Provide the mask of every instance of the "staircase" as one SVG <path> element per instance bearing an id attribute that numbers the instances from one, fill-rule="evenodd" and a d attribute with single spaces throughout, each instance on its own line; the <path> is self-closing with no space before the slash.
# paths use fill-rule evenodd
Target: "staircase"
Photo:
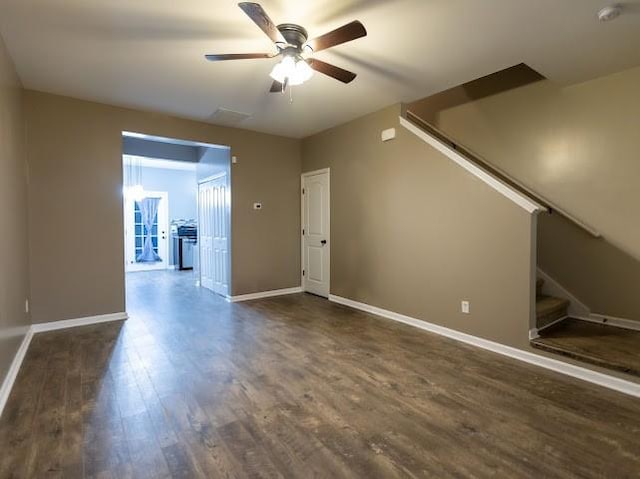
<path id="1" fill-rule="evenodd" d="M 597 366 L 640 377 L 640 330 L 595 323 L 586 318 L 578 319 L 569 317 L 570 300 L 546 294 L 543 290 L 544 279 L 540 278 L 536 282 L 536 322 L 530 343 L 532 347 Z M 530 213 L 543 212 L 550 214 L 558 214 L 595 238 L 602 237 L 599 232 L 534 192 L 521 183 L 449 137 L 433 125 L 411 111 L 403 107 L 400 124 L 451 160 Z M 544 290 L 560 293 L 562 289 L 558 284 Z M 585 308 L 580 307 L 574 312 L 579 313 Z M 436 101 L 434 105 L 441 107 Z"/>
<path id="2" fill-rule="evenodd" d="M 550 296 L 543 294 L 542 289 L 544 284 L 544 280 L 540 278 L 536 282 L 536 328 L 539 330 L 558 320 L 568 316 L 568 309 L 570 302 L 566 299 Z"/>

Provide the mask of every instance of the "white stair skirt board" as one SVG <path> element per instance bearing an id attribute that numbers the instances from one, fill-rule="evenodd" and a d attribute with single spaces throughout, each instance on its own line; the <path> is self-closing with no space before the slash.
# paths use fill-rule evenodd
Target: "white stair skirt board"
<path id="1" fill-rule="evenodd" d="M 0 389 L 0 416 L 1 416 L 22 363 L 26 355 L 29 346 L 34 334 L 44 332 L 88 325 L 107 322 L 125 320 L 129 318 L 126 312 L 120 312 L 81 318 L 32 324 L 28 329 L 26 334 L 13 360 L 6 377 Z"/>
<path id="2" fill-rule="evenodd" d="M 561 284 L 548 274 L 538 267 L 537 270 L 537 276 L 544 280 L 543 291 L 546 290 L 545 294 L 569 300 L 570 304 L 568 310 L 568 317 L 581 317 L 590 316 L 591 312 L 589 308 L 569 291 L 564 288 Z"/>
<path id="3" fill-rule="evenodd" d="M 226 297 L 227 301 L 232 302 L 239 302 L 257 299 L 279 296 L 284 295 L 294 294 L 303 292 L 302 286 L 295 287 L 275 290 L 253 293 Z"/>
<path id="4" fill-rule="evenodd" d="M 640 397 L 640 384 L 615 377 L 525 351 L 464 333 L 418 319 L 335 295 L 330 295 L 329 300 L 350 307 L 389 319 L 407 324 L 430 332 L 456 340 L 547 369 L 576 378 L 632 396 Z"/>

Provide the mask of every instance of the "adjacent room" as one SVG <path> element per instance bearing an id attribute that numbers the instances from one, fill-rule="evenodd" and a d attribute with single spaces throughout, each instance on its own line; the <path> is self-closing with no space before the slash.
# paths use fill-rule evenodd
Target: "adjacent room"
<path id="1" fill-rule="evenodd" d="M 230 207 L 230 155 L 227 147 L 125 132 L 123 136 L 123 206 L 125 271 L 128 285 L 130 281 L 145 284 L 150 288 L 169 277 L 208 289 L 227 298 L 229 293 L 230 271 L 231 212 Z"/>
<path id="2" fill-rule="evenodd" d="M 0 375 L 0 478 L 485 478 L 640 478 L 640 187 L 640 0 L 612 3 L 590 0 L 313 0 L 209 1 L 5 0 L 0 3 Z"/>

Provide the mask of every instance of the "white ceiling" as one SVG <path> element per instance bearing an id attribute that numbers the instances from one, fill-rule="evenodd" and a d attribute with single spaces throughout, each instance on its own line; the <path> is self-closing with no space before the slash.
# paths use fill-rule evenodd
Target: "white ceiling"
<path id="1" fill-rule="evenodd" d="M 231 0 L 0 0 L 0 31 L 26 88 L 108 103 L 157 111 L 206 121 L 219 106 L 253 115 L 241 127 L 300 138 L 399 101 L 412 101 L 523 61 L 557 83 L 571 83 L 640 65 L 640 0 L 624 2 L 626 13 L 611 23 L 599 23 L 594 16 L 605 0 L 261 0 L 262 5 L 276 23 L 295 22 L 307 27 L 311 38 L 358 18 L 368 29 L 368 37 L 317 54 L 318 58 L 359 73 L 357 79 L 348 86 L 317 73 L 308 83 L 293 89 L 293 104 L 287 96 L 267 93 L 271 83 L 268 75 L 275 59 L 211 63 L 204 60 L 203 54 L 271 51 L 270 41 Z"/>

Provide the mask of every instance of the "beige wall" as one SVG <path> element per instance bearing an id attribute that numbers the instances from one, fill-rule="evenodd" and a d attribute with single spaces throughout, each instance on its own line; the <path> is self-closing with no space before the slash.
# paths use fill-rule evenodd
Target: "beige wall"
<path id="1" fill-rule="evenodd" d="M 504 170 L 537 192 L 602 233 L 603 240 L 585 239 L 580 245 L 576 241 L 580 238 L 558 221 L 548 220 L 539 246 L 540 266 L 596 312 L 640 320 L 640 302 L 637 298 L 637 282 L 628 279 L 640 277 L 640 224 L 638 210 L 640 203 L 640 135 L 640 93 L 640 67 L 587 82 L 562 88 L 545 80 L 478 99 L 469 93 L 466 103 L 458 98 L 458 104 L 429 115 L 436 126 L 453 138 Z M 612 267 L 623 262 L 611 260 L 614 256 L 628 261 L 624 268 Z M 427 100 L 411 108 L 417 113 L 429 104 Z"/>
<path id="2" fill-rule="evenodd" d="M 28 297 L 29 286 L 28 279 L 27 216 L 27 190 L 26 165 L 24 151 L 24 135 L 21 85 L 3 42 L 0 37 L 0 385 L 4 379 L 16 352 L 30 324 L 29 315 L 25 313 L 25 301 Z"/>
<path id="3" fill-rule="evenodd" d="M 527 347 L 530 314 L 532 222 L 529 214 L 450 161 L 399 125 L 400 106 L 394 106 L 303 140 L 303 171 L 331 167 L 331 293 L 517 347 Z M 395 126 L 398 135 L 395 140 L 385 143 L 380 141 L 380 131 Z M 460 314 L 460 302 L 464 299 L 471 301 L 471 315 Z"/>
<path id="4" fill-rule="evenodd" d="M 30 232 L 32 312 L 34 323 L 123 311 L 124 303 L 121 131 L 130 131 L 160 136 L 228 145 L 239 160 L 232 169 L 232 294 L 241 294 L 299 285 L 299 214 L 300 141 L 291 139 L 110 106 L 26 90 L 25 103 L 27 119 L 28 155 L 31 171 L 30 204 Z M 261 201 L 265 207 L 257 212 L 251 208 L 254 201 Z"/>

